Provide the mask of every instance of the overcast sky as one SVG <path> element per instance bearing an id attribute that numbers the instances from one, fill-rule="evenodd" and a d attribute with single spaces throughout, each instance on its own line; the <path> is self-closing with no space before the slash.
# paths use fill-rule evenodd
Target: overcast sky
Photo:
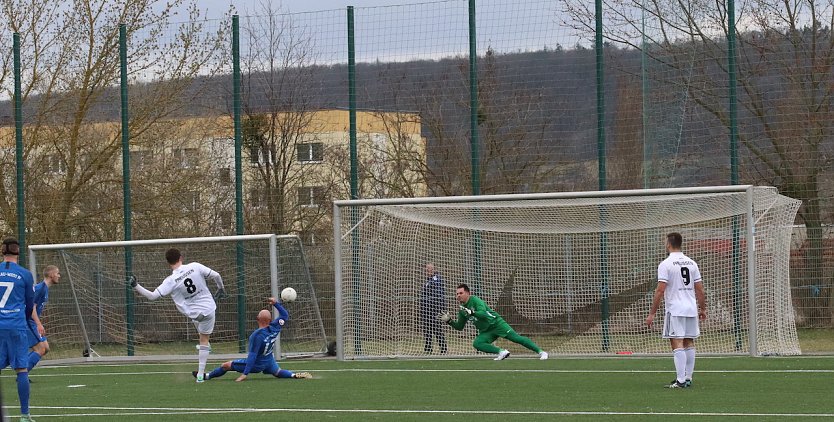
<path id="1" fill-rule="evenodd" d="M 358 61 L 398 61 L 455 56 L 468 54 L 468 0 L 198 0 L 198 6 L 210 19 L 221 18 L 231 5 L 243 20 L 241 26 L 247 25 L 247 16 L 264 16 L 264 2 L 268 2 L 281 13 L 298 14 L 291 18 L 300 27 L 308 27 L 323 60 L 329 62 L 344 60 L 346 48 L 346 6 L 356 7 L 355 22 Z M 554 48 L 559 44 L 566 47 L 574 46 L 578 40 L 558 20 L 557 3 L 549 0 L 480 0 L 477 5 L 478 28 L 477 32 L 478 48 L 482 55 L 488 48 L 500 52 L 510 52 L 538 50 L 544 47 Z M 321 13 L 303 13 L 329 11 Z"/>
<path id="2" fill-rule="evenodd" d="M 355 8 L 419 3 L 419 0 L 300 0 L 272 0 L 272 5 L 280 5 L 283 11 L 290 13 L 318 11 L 325 10 L 344 9 L 348 6 L 354 6 Z M 247 15 L 246 11 L 255 11 L 260 9 L 259 5 L 268 0 L 199 0 L 199 5 L 201 9 L 209 11 L 209 17 L 220 17 L 224 11 L 228 9 L 229 5 L 234 6 L 237 12 L 242 15 Z M 466 0 L 460 0 L 462 3 Z"/>

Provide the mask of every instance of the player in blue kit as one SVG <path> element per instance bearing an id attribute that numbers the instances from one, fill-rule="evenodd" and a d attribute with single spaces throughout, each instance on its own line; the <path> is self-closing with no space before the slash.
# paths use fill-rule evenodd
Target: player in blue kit
<path id="1" fill-rule="evenodd" d="M 61 277 L 59 268 L 53 265 L 49 265 L 44 270 L 44 280 L 34 286 L 35 293 L 34 300 L 34 313 L 30 322 L 32 329 L 28 330 L 29 346 L 32 350 L 29 354 L 28 361 L 29 359 L 28 370 L 30 371 L 34 368 L 44 355 L 49 352 L 49 347 L 43 326 L 40 319 L 43 313 L 44 306 L 49 298 L 49 288 L 58 283 Z"/>
<path id="2" fill-rule="evenodd" d="M 32 420 L 29 414 L 29 406 L 30 386 L 28 374 L 28 336 L 27 331 L 31 329 L 29 325 L 34 307 L 34 279 L 31 272 L 17 264 L 20 251 L 19 242 L 15 239 L 10 238 L 4 240 L 0 249 L 3 255 L 3 261 L 0 265 L 0 369 L 11 366 L 17 372 L 16 379 L 21 412 L 21 422 Z"/>
<path id="3" fill-rule="evenodd" d="M 222 376 L 231 369 L 242 374 L 234 381 L 240 382 L 245 380 L 250 373 L 257 372 L 272 375 L 278 378 L 288 378 L 305 379 L 312 378 L 312 374 L 305 372 L 294 373 L 288 370 L 281 369 L 275 360 L 273 353 L 275 344 L 279 334 L 289 317 L 287 310 L 275 298 L 269 297 L 268 302 L 278 310 L 278 317 L 273 320 L 269 310 L 261 310 L 257 317 L 258 328 L 249 337 L 248 358 L 224 362 L 221 366 L 204 375 L 205 380 L 213 379 Z M 195 379 L 199 375 L 197 371 L 191 372 Z"/>

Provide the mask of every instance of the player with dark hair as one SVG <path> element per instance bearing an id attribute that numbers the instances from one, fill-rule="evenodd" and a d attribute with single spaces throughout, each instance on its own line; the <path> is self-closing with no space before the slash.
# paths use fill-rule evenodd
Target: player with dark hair
<path id="1" fill-rule="evenodd" d="M 483 300 L 472 294 L 467 284 L 458 284 L 456 291 L 456 297 L 461 305 L 457 320 L 452 320 L 448 312 L 439 316 L 440 320 L 447 323 L 457 330 L 462 330 L 468 321 L 472 320 L 479 333 L 472 344 L 477 350 L 498 355 L 494 360 L 503 360 L 511 354 L 508 350 L 499 348 L 492 343 L 500 337 L 521 345 L 537 353 L 542 361 L 548 359 L 548 353 L 539 348 L 532 340 L 516 333 L 508 323 L 495 311 L 485 304 Z"/>
<path id="2" fill-rule="evenodd" d="M 290 378 L 301 379 L 312 378 L 312 375 L 306 372 L 300 372 L 296 373 L 280 368 L 273 355 L 275 343 L 283 327 L 289 319 L 288 311 L 274 298 L 270 297 L 267 302 L 278 311 L 278 316 L 273 320 L 269 310 L 261 310 L 257 316 L 258 328 L 249 336 L 248 354 L 247 358 L 224 362 L 221 366 L 216 368 L 209 373 L 202 376 L 206 380 L 222 377 L 227 371 L 234 371 L 242 374 L 234 381 L 239 382 L 246 380 L 250 373 L 261 373 L 272 375 L 277 378 Z M 202 375 L 193 370 L 192 375 L 196 378 Z"/>
<path id="3" fill-rule="evenodd" d="M 699 321 L 707 318 L 705 294 L 699 268 L 696 262 L 681 252 L 682 238 L 680 233 L 668 233 L 666 240 L 666 250 L 670 255 L 658 265 L 658 281 L 649 313 L 645 321 L 646 325 L 651 328 L 662 299 L 665 303 L 665 313 L 662 337 L 670 340 L 676 372 L 676 379 L 666 386 L 670 388 L 684 388 L 691 387 L 695 361 L 695 352 L 694 339 L 700 336 Z"/>
<path id="4" fill-rule="evenodd" d="M 40 319 L 43 312 L 44 306 L 49 297 L 49 288 L 54 285 L 58 284 L 61 276 L 59 268 L 53 265 L 49 265 L 43 270 L 44 277 L 43 281 L 35 285 L 34 289 L 35 293 L 34 300 L 34 304 L 35 308 L 30 323 L 32 329 L 28 331 L 29 346 L 32 350 L 29 354 L 29 361 L 28 370 L 31 371 L 49 350 L 49 345 L 45 335 L 45 331 Z"/>
<path id="5" fill-rule="evenodd" d="M 202 374 L 204 373 L 207 360 L 211 350 L 209 339 L 215 324 L 215 314 L 216 306 L 215 299 L 219 299 L 225 296 L 223 281 L 219 273 L 197 262 L 183 264 L 182 255 L 178 249 L 173 248 L 166 250 L 166 260 L 173 272 L 152 293 L 139 284 L 134 276 L 130 278 L 130 285 L 141 295 L 152 301 L 164 296 L 170 295 L 179 311 L 193 322 L 199 335 L 198 356 L 198 383 L 203 382 Z M 206 285 L 206 279 L 212 279 L 216 284 L 218 289 L 214 298 Z"/>
<path id="6" fill-rule="evenodd" d="M 17 372 L 16 379 L 21 412 L 21 422 L 32 420 L 29 414 L 30 384 L 28 374 L 28 336 L 27 331 L 31 329 L 29 324 L 34 310 L 34 278 L 30 272 L 18 264 L 20 245 L 16 239 L 8 238 L 3 241 L 0 250 L 3 255 L 3 261 L 0 265 L 0 369 L 10 366 Z"/>

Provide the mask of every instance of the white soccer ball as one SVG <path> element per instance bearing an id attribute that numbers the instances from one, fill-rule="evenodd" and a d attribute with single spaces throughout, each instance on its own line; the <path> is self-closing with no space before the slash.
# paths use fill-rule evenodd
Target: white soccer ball
<path id="1" fill-rule="evenodd" d="M 283 289 L 281 293 L 281 299 L 285 302 L 290 302 L 294 301 L 297 297 L 297 293 L 296 290 L 291 287 L 286 287 L 288 288 Z"/>

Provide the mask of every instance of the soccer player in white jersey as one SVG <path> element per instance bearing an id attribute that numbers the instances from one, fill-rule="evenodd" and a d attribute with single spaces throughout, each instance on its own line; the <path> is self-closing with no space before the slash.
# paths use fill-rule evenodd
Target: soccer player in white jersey
<path id="1" fill-rule="evenodd" d="M 670 255 L 658 265 L 658 284 L 654 294 L 650 311 L 645 321 L 646 325 L 651 328 L 661 300 L 665 301 L 665 313 L 662 337 L 669 339 L 674 358 L 676 373 L 676 379 L 669 384 L 667 388 L 683 388 L 690 387 L 695 361 L 695 352 L 694 339 L 699 337 L 699 320 L 705 320 L 707 316 L 704 290 L 699 268 L 696 262 L 681 252 L 682 238 L 681 233 L 668 233 L 665 248 Z"/>
<path id="2" fill-rule="evenodd" d="M 211 349 L 209 339 L 215 324 L 215 313 L 216 307 L 215 298 L 222 298 L 225 294 L 222 278 L 217 272 L 197 262 L 183 264 L 182 255 L 178 249 L 172 248 L 166 251 L 166 259 L 172 270 L 172 274 L 165 279 L 162 284 L 152 292 L 147 290 L 138 283 L 135 278 L 131 278 L 131 284 L 138 293 L 152 301 L 164 296 L 170 295 L 178 310 L 184 315 L 191 319 L 195 326 L 199 335 L 198 356 L 198 374 L 202 375 L 205 370 L 207 360 Z M 206 285 L 206 279 L 213 279 L 218 288 L 214 298 Z M 197 382 L 203 382 L 203 376 L 198 376 Z"/>

